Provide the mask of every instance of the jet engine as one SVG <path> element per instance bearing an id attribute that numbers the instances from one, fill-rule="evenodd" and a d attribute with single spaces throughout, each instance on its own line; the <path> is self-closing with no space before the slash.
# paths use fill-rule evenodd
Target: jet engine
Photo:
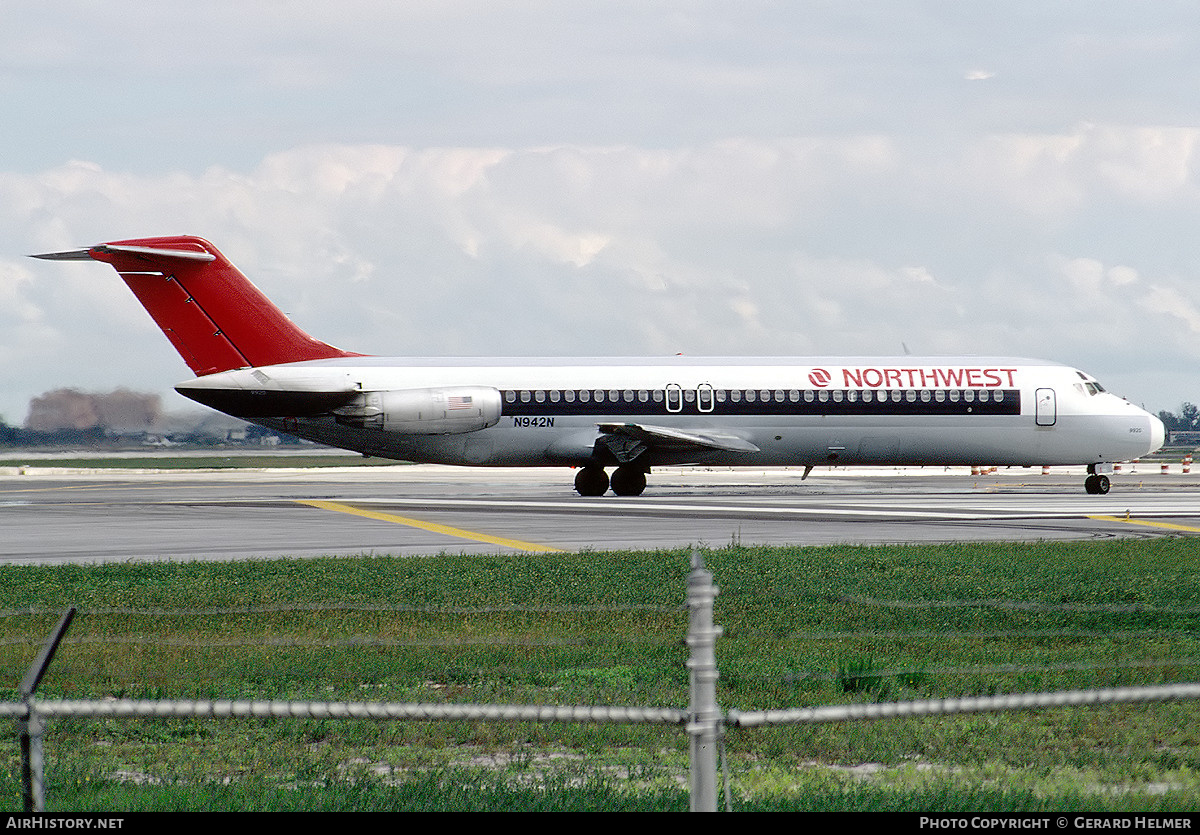
<path id="1" fill-rule="evenodd" d="M 333 410 L 338 423 L 402 434 L 428 435 L 459 434 L 476 431 L 495 425 L 500 419 L 502 407 L 501 394 L 496 388 L 477 386 L 452 387 L 360 392 L 350 403 Z"/>

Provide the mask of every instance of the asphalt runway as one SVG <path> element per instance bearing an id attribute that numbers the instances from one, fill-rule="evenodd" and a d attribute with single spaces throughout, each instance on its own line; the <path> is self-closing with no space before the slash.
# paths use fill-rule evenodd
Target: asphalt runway
<path id="1" fill-rule="evenodd" d="M 581 498 L 572 491 L 570 470 L 498 470 L 424 466 L 204 471 L 70 471 L 35 467 L 0 470 L 0 564 L 39 564 L 166 560 L 182 561 L 367 554 L 504 553 L 763 544 L 801 544 L 1083 539 L 1169 535 L 1200 536 L 1200 473 L 1162 475 L 1155 465 L 1115 474 L 1111 493 L 1094 497 L 1083 492 L 1083 469 L 1005 469 L 979 477 L 962 468 L 817 470 L 803 483 L 800 469 L 757 470 L 665 469 L 653 472 L 645 495 L 635 498 Z"/>

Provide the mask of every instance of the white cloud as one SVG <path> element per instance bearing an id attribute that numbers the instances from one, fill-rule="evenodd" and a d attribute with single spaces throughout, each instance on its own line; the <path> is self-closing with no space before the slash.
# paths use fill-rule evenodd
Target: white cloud
<path id="1" fill-rule="evenodd" d="M 128 237 L 189 232 L 209 237 L 308 331 L 346 348 L 397 354 L 895 354 L 904 342 L 916 352 L 1029 354 L 1073 362 L 1139 391 L 1138 363 L 1181 371 L 1200 361 L 1195 281 L 1177 266 L 1200 261 L 1192 239 L 1172 240 L 1169 261 L 1162 247 L 1123 246 L 1122 235 L 1094 235 L 1094 228 L 1136 229 L 1149 212 L 1196 214 L 1198 198 L 1189 176 L 1192 144 L 1184 131 L 1155 146 L 1145 129 L 1091 125 L 1070 134 L 997 136 L 966 140 L 942 154 L 874 134 L 758 139 L 747 137 L 678 148 L 599 146 L 417 148 L 382 144 L 303 146 L 271 154 L 245 170 L 214 166 L 199 173 L 138 174 L 77 161 L 30 174 L 0 173 L 0 243 L 7 254 L 65 248 Z M 19 262 L 1 259 L 0 415 L 15 416 L 29 397 L 55 385 L 171 385 L 187 372 L 114 274 L 100 265 Z M 1188 394 L 1182 376 L 1176 390 L 1160 392 L 1165 407 Z M 1154 185 L 1135 188 L 1139 170 Z"/>
<path id="2" fill-rule="evenodd" d="M 1144 296 L 1138 300 L 1138 306 L 1148 312 L 1161 314 L 1176 319 L 1187 328 L 1188 335 L 1200 334 L 1200 308 L 1195 301 L 1187 296 L 1178 288 L 1151 285 Z"/>

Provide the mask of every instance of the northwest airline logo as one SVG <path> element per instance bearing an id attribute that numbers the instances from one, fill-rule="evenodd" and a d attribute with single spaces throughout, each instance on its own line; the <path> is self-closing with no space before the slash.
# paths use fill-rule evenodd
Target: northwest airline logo
<path id="1" fill-rule="evenodd" d="M 842 387 L 851 388 L 986 388 L 1015 387 L 1015 368 L 949 367 L 856 367 L 840 369 Z M 816 368 L 809 373 L 809 380 L 814 386 L 823 388 L 830 384 L 833 376 L 826 369 Z"/>

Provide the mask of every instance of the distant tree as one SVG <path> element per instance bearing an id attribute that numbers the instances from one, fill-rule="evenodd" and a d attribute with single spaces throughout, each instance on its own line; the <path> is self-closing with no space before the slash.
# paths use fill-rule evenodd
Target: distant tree
<path id="1" fill-rule="evenodd" d="M 1168 431 L 1195 431 L 1200 430 L 1200 407 L 1190 402 L 1185 402 L 1181 405 L 1179 413 L 1163 410 L 1158 412 L 1158 416 Z"/>
<path id="2" fill-rule="evenodd" d="M 1179 428 L 1187 430 L 1195 430 L 1200 428 L 1200 408 L 1190 402 L 1184 402 L 1181 406 L 1180 415 L 1183 425 Z"/>

